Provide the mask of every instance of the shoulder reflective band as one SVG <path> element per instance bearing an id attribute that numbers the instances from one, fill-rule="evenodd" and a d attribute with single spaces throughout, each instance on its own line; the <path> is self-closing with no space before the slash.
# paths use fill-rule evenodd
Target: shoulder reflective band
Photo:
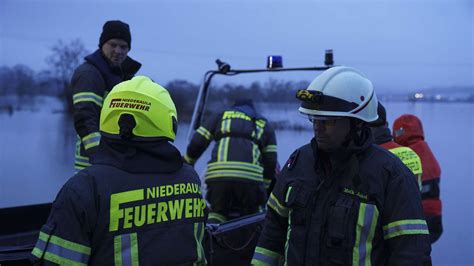
<path id="1" fill-rule="evenodd" d="M 367 266 L 371 265 L 371 259 L 372 243 L 374 236 L 379 214 L 378 210 L 376 206 L 371 204 L 360 203 L 359 210 L 358 218 L 356 228 L 356 238 L 353 250 L 352 265 L 355 266 Z"/>
<path id="2" fill-rule="evenodd" d="M 425 220 L 421 219 L 414 219 L 412 220 L 401 220 L 390 223 L 387 225 L 383 226 L 384 235 L 384 239 L 389 239 L 398 236 L 402 235 L 419 234 L 429 234 L 428 228 Z"/>
<path id="3" fill-rule="evenodd" d="M 200 127 L 195 131 L 198 133 L 206 139 L 209 140 L 213 139 L 212 138 L 212 134 L 205 128 L 201 126 L 202 127 Z"/>
<path id="4" fill-rule="evenodd" d="M 273 251 L 260 247 L 256 246 L 255 252 L 251 262 L 251 265 L 260 266 L 278 266 L 281 255 Z"/>
<path id="5" fill-rule="evenodd" d="M 283 217 L 288 217 L 288 215 L 289 209 L 283 206 L 275 196 L 272 191 L 267 202 L 267 206 L 274 210 L 276 213 Z"/>
<path id="6" fill-rule="evenodd" d="M 99 145 L 101 136 L 99 132 L 93 132 L 82 138 L 82 142 L 86 150 L 88 149 Z"/>
<path id="7" fill-rule="evenodd" d="M 82 92 L 73 95 L 73 104 L 76 104 L 80 102 L 90 102 L 94 103 L 100 107 L 102 107 L 103 103 L 103 97 L 91 92 Z"/>
<path id="8" fill-rule="evenodd" d="M 37 257 L 57 264 L 64 265 L 88 265 L 89 257 L 91 253 L 91 248 L 87 246 L 70 241 L 64 239 L 53 235 L 51 236 L 43 232 L 40 232 L 38 240 L 35 247 L 32 252 L 33 255 Z"/>
<path id="9" fill-rule="evenodd" d="M 137 233 L 119 235 L 114 238 L 114 260 L 116 266 L 139 266 L 138 250 L 138 246 Z"/>

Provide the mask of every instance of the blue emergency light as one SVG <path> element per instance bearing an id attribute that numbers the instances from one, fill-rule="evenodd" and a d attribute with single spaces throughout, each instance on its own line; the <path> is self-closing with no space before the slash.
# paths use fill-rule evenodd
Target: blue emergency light
<path id="1" fill-rule="evenodd" d="M 274 55 L 275 56 L 268 56 L 267 59 L 267 68 L 269 69 L 278 68 L 282 68 L 283 66 L 282 60 L 282 56 L 278 56 Z"/>

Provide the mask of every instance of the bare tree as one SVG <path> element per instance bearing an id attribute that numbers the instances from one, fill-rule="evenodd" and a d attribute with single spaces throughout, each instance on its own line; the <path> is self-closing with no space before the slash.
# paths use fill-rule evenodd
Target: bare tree
<path id="1" fill-rule="evenodd" d="M 88 53 L 80 39 L 75 39 L 67 43 L 60 40 L 51 48 L 51 55 L 46 58 L 46 63 L 52 67 L 52 72 L 59 84 L 59 88 L 63 91 L 58 92 L 58 96 L 64 98 L 66 105 L 67 110 L 70 112 L 72 111 L 72 92 L 70 86 L 70 80 L 75 69 L 81 62 L 83 57 Z"/>

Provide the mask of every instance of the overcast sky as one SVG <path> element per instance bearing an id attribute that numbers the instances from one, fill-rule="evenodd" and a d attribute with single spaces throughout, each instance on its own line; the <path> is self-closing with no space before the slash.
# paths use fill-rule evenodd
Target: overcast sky
<path id="1" fill-rule="evenodd" d="M 60 39 L 67 42 L 79 37 L 91 53 L 96 49 L 102 25 L 106 20 L 119 19 L 129 23 L 132 31 L 132 49 L 128 55 L 144 64 L 139 74 L 149 75 L 162 84 L 173 79 L 186 79 L 195 83 L 200 82 L 205 71 L 216 68 L 214 61 L 217 57 L 228 62 L 236 69 L 265 67 L 266 56 L 272 54 L 283 55 L 285 67 L 302 67 L 323 65 L 324 49 L 334 49 L 335 64 L 354 66 L 366 74 L 380 90 L 403 91 L 425 88 L 449 86 L 474 86 L 474 47 L 473 43 L 474 27 L 474 1 L 470 0 L 345 0 L 272 1 L 260 0 L 167 1 L 69 0 L 0 0 L 0 65 L 25 64 L 37 71 L 47 68 L 45 60 L 54 44 Z M 305 79 L 311 79 L 315 74 L 301 76 Z"/>

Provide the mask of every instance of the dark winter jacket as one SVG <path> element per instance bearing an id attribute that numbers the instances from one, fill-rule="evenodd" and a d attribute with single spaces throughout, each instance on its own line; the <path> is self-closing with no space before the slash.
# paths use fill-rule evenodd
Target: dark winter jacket
<path id="1" fill-rule="evenodd" d="M 195 171 L 188 165 L 182 164 L 182 158 L 178 150 L 167 142 L 121 144 L 107 138 L 103 138 L 98 149 L 98 155 L 91 166 L 81 171 L 74 176 L 63 186 L 54 203 L 48 221 L 42 228 L 36 246 L 32 252 L 34 259 L 45 264 L 81 265 L 189 265 L 205 263 L 204 251 L 201 244 L 203 239 L 206 219 L 206 204 L 201 194 L 200 181 Z"/>
<path id="2" fill-rule="evenodd" d="M 361 145 L 352 145 L 329 154 L 318 149 L 316 140 L 298 149 L 289 158 L 268 201 L 268 210 L 263 231 L 261 235 L 252 261 L 252 265 L 276 265 L 283 260 L 289 265 L 430 265 L 430 245 L 427 226 L 423 216 L 420 196 L 414 176 L 395 155 L 373 144 L 370 130 L 366 128 Z"/>
<path id="3" fill-rule="evenodd" d="M 76 170 L 81 170 L 90 165 L 90 158 L 96 151 L 100 141 L 99 124 L 100 113 L 103 101 L 110 90 L 117 84 L 123 81 L 131 79 L 140 68 L 141 64 L 128 57 L 124 61 L 121 68 L 117 67 L 111 67 L 102 54 L 99 49 L 92 54 L 85 57 L 85 62 L 76 69 L 71 80 L 71 85 L 73 92 L 73 106 L 74 124 L 78 138 L 76 146 L 75 166 Z"/>
<path id="4" fill-rule="evenodd" d="M 420 119 L 413 115 L 403 115 L 394 121 L 393 130 L 394 139 L 398 144 L 410 147 L 412 149 L 418 154 L 421 160 L 423 170 L 422 181 L 422 200 L 424 212 L 430 232 L 432 243 L 439 239 L 443 231 L 442 222 L 442 203 L 440 199 L 440 181 L 441 171 L 439 163 L 431 150 L 428 144 L 424 139 L 424 134 L 422 124 Z"/>
<path id="5" fill-rule="evenodd" d="M 219 113 L 213 114 L 197 129 L 187 149 L 185 160 L 189 163 L 193 164 L 202 154 L 211 142 L 215 139 L 216 143 L 213 150 L 211 159 L 208 163 L 205 179 L 206 183 L 217 181 L 234 180 L 259 184 L 263 183 L 268 187 L 274 178 L 277 159 L 277 149 L 275 132 L 266 119 L 257 114 L 252 105 L 239 105 L 227 110 Z"/>

